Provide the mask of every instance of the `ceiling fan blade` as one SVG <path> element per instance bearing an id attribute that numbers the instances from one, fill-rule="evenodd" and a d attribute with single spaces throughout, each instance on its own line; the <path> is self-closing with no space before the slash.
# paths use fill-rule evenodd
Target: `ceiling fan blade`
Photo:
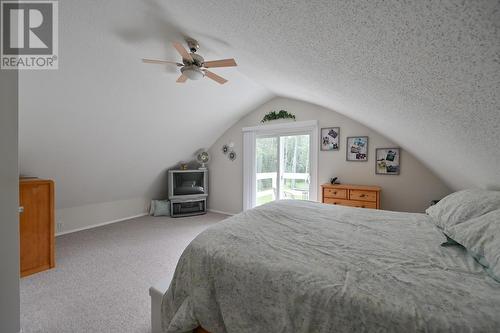
<path id="1" fill-rule="evenodd" d="M 225 59 L 212 61 L 208 61 L 204 62 L 203 66 L 207 68 L 222 67 L 230 67 L 237 66 L 237 65 L 234 59 L 230 58 L 232 59 Z"/>
<path id="2" fill-rule="evenodd" d="M 183 74 L 181 74 L 176 81 L 178 83 L 185 83 L 188 78 L 188 77 Z"/>
<path id="3" fill-rule="evenodd" d="M 209 78 L 215 81 L 220 84 L 223 84 L 227 82 L 227 80 L 220 76 L 214 73 L 207 70 L 205 70 L 205 75 Z"/>
<path id="4" fill-rule="evenodd" d="M 174 64 L 182 68 L 183 64 L 176 62 L 163 60 L 149 59 L 144 59 L 143 57 L 142 61 L 145 63 L 156 64 Z"/>
<path id="5" fill-rule="evenodd" d="M 187 51 L 182 44 L 178 42 L 174 42 L 173 45 L 182 57 L 183 59 L 187 60 L 192 63 L 193 62 L 194 62 L 192 57 L 191 56 Z"/>

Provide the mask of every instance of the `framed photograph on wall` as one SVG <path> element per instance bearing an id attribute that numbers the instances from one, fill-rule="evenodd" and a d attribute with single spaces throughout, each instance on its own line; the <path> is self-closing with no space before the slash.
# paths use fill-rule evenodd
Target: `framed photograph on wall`
<path id="1" fill-rule="evenodd" d="M 360 161 L 364 162 L 368 161 L 368 136 L 357 136 L 355 137 L 347 137 L 346 156 L 346 161 Z"/>
<path id="2" fill-rule="evenodd" d="M 376 164 L 375 166 L 376 170 L 376 174 L 389 175 L 399 175 L 400 173 L 401 162 L 401 158 L 400 154 L 401 152 L 400 148 L 376 148 Z"/>
<path id="3" fill-rule="evenodd" d="M 340 136 L 340 127 L 330 127 L 328 128 L 321 128 L 320 134 L 321 136 L 321 141 L 320 143 L 321 151 L 330 151 L 339 150 Z"/>

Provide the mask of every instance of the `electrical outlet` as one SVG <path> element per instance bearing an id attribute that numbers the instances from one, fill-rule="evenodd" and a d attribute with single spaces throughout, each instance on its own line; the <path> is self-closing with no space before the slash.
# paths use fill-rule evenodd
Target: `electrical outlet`
<path id="1" fill-rule="evenodd" d="M 57 232 L 61 232 L 62 230 L 63 223 L 60 221 L 58 221 L 56 226 Z"/>

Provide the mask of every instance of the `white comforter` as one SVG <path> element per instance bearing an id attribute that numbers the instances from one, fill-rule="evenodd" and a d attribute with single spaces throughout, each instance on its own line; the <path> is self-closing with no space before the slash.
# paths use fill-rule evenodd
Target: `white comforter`
<path id="1" fill-rule="evenodd" d="M 200 325 L 213 333 L 304 332 L 500 332 L 500 285 L 484 273 L 482 268 L 459 247 L 441 247 L 444 237 L 425 215 L 342 207 L 302 201 L 280 201 L 256 208 L 230 218 L 210 228 L 201 234 L 187 247 L 179 261 L 171 286 L 163 298 L 162 319 L 165 332 L 187 332 Z"/>

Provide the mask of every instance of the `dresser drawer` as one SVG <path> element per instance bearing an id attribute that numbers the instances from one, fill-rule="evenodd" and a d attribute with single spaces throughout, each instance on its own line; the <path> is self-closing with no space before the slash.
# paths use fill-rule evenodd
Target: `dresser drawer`
<path id="1" fill-rule="evenodd" d="M 347 190 L 345 189 L 337 189 L 329 188 L 325 188 L 323 189 L 324 193 L 324 197 L 327 198 L 332 198 L 347 199 Z"/>
<path id="2" fill-rule="evenodd" d="M 377 200 L 377 192 L 373 191 L 357 190 L 350 190 L 349 200 L 353 200 L 368 201 L 372 202 L 376 202 Z"/>
<path id="3" fill-rule="evenodd" d="M 337 205 L 342 205 L 343 202 L 348 202 L 348 200 L 339 199 L 331 198 L 324 198 L 323 203 Z"/>
<path id="4" fill-rule="evenodd" d="M 343 205 L 360 208 L 366 208 L 377 209 L 377 205 L 376 202 L 362 201 L 361 201 L 350 200 L 345 203 L 343 203 Z"/>
<path id="5" fill-rule="evenodd" d="M 380 195 L 381 189 L 379 186 L 359 185 L 339 184 L 335 185 L 327 184 L 322 184 L 322 202 L 327 204 L 340 205 L 354 207 L 365 208 L 380 209 Z"/>
<path id="6" fill-rule="evenodd" d="M 376 203 L 374 202 L 357 201 L 353 200 L 348 200 L 329 198 L 324 198 L 324 203 L 336 205 L 348 206 L 350 207 L 365 208 L 369 208 L 376 209 L 377 207 Z"/>

